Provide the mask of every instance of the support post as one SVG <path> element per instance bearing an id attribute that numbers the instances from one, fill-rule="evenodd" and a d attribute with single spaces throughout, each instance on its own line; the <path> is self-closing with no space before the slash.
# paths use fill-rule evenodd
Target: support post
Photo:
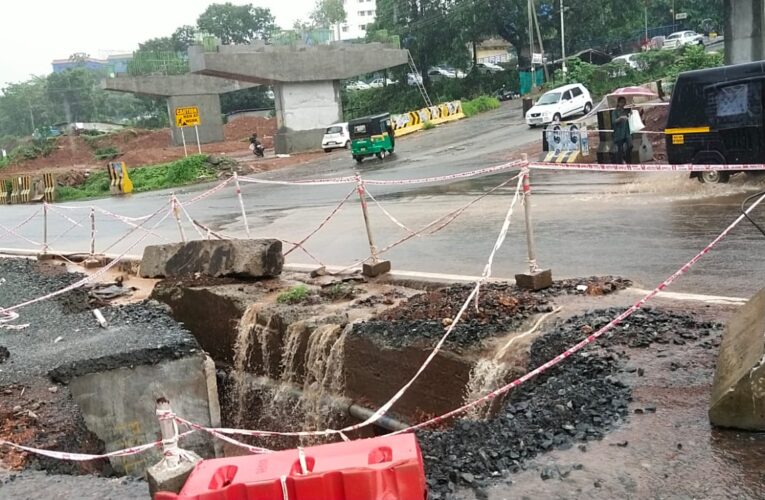
<path id="1" fill-rule="evenodd" d="M 235 184 L 236 192 L 238 199 L 246 232 L 248 239 L 251 235 L 245 208 L 242 197 L 240 185 L 237 172 L 235 171 L 233 175 L 234 180 Z"/>
<path id="2" fill-rule="evenodd" d="M 529 46 L 529 51 L 530 69 L 532 82 L 531 85 L 531 89 L 532 91 L 536 89 L 536 85 L 535 70 L 533 61 L 534 47 L 534 29 L 533 18 L 533 9 L 532 0 L 527 0 L 528 20 Z"/>
<path id="3" fill-rule="evenodd" d="M 179 202 L 174 194 L 172 196 L 172 206 L 173 214 L 177 224 L 181 238 L 182 242 L 185 243 L 187 242 L 185 232 L 183 228 L 181 219 L 180 214 Z"/>
<path id="4" fill-rule="evenodd" d="M 178 448 L 178 428 L 169 401 L 163 397 L 156 400 L 156 414 L 159 421 L 162 443 L 163 459 L 158 463 L 148 468 L 146 472 L 150 495 L 152 499 L 157 491 L 179 493 L 195 466 L 202 459 L 193 452 Z"/>
<path id="5" fill-rule="evenodd" d="M 43 216 L 44 220 L 43 227 L 43 242 L 42 255 L 46 255 L 48 251 L 48 204 L 44 200 L 43 205 Z"/>
<path id="6" fill-rule="evenodd" d="M 362 274 L 366 276 L 373 277 L 389 272 L 391 268 L 390 261 L 380 261 L 378 257 L 377 250 L 374 241 L 368 214 L 368 209 L 366 201 L 365 187 L 361 178 L 357 173 L 357 190 L 359 197 L 371 256 L 371 264 L 362 264 Z"/>
<path id="7" fill-rule="evenodd" d="M 185 157 L 189 156 L 188 155 L 186 142 L 185 138 L 184 127 L 180 127 L 184 152 Z"/>
<path id="8" fill-rule="evenodd" d="M 202 154 L 201 145 L 199 136 L 198 125 L 195 125 L 194 127 L 195 131 L 196 139 L 198 147 L 198 153 L 201 154 Z"/>
<path id="9" fill-rule="evenodd" d="M 95 213 L 95 209 L 91 207 L 90 214 L 91 230 L 90 253 L 90 257 L 94 259 L 95 251 L 95 240 L 96 230 Z"/>
<path id="10" fill-rule="evenodd" d="M 528 165 L 528 155 L 523 153 L 522 157 L 524 166 L 521 172 L 522 178 L 523 198 L 528 260 L 529 272 L 526 274 L 518 274 L 515 276 L 517 285 L 522 288 L 538 290 L 550 287 L 552 283 L 551 269 L 541 270 L 537 264 L 534 237 L 533 226 L 531 218 L 531 198 L 530 171 Z"/>

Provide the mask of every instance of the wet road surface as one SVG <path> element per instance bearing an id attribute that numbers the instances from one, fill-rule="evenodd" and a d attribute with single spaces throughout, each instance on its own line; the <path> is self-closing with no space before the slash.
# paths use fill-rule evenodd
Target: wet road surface
<path id="1" fill-rule="evenodd" d="M 539 265 L 552 268 L 554 278 L 607 274 L 629 277 L 642 287 L 654 287 L 710 242 L 738 215 L 743 198 L 765 187 L 765 179 L 737 175 L 726 185 L 703 185 L 683 174 L 645 173 L 640 174 L 537 171 L 532 173 L 534 223 Z M 357 170 L 367 179 L 405 179 L 448 174 L 497 165 L 520 157 L 520 150 L 531 150 L 542 134 L 522 124 L 518 103 L 512 101 L 496 111 L 398 140 L 395 155 L 382 161 L 368 159 Z M 451 224 L 436 234 L 415 238 L 385 254 L 399 270 L 480 275 L 514 193 L 515 181 L 475 204 Z M 350 185 L 294 186 L 247 184 L 242 189 L 252 235 L 298 241 L 315 228 L 354 186 Z M 745 221 L 673 287 L 675 291 L 748 297 L 765 281 L 765 237 Z M 436 185 L 370 186 L 369 190 L 398 221 L 414 230 L 458 208 L 515 174 L 506 173 Z M 343 209 L 304 246 L 324 264 L 345 266 L 370 255 L 357 197 L 353 196 Z M 187 209 L 194 218 L 228 235 L 246 235 L 232 185 Z M 337 151 L 309 164 L 259 175 L 266 179 L 291 180 L 352 175 L 358 167 L 346 151 Z M 522 209 L 518 205 L 506 242 L 496 258 L 493 276 L 508 277 L 527 269 Z M 157 192 L 69 205 L 84 207 L 94 204 L 127 216 L 143 216 L 156 210 L 168 200 L 169 192 Z M 69 224 L 52 213 L 49 232 L 52 248 L 67 251 L 88 249 L 90 240 L 87 209 L 68 213 L 84 225 L 56 238 Z M 379 249 L 407 235 L 372 203 L 369 208 L 373 233 Z M 96 249 L 101 250 L 125 233 L 125 226 L 97 215 Z M 10 206 L 0 209 L 0 225 L 12 227 L 38 207 Z M 43 236 L 39 218 L 20 229 L 19 233 L 38 243 Z M 168 240 L 178 240 L 178 228 L 171 218 L 155 231 Z M 31 242 L 9 238 L 0 228 L 0 247 L 28 248 Z M 180 200 L 190 199 L 211 186 L 205 185 L 178 191 Z M 150 237 L 137 244 L 128 253 L 139 254 L 144 245 L 163 241 Z M 310 258 L 296 250 L 287 261 L 309 264 Z M 108 251 L 125 251 L 136 238 L 132 235 Z M 199 237 L 188 223 L 184 230 L 188 237 Z M 765 207 L 753 215 L 765 221 Z"/>

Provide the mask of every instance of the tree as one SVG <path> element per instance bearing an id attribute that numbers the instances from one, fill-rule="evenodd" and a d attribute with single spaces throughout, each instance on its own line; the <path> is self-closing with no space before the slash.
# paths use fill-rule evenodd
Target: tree
<path id="1" fill-rule="evenodd" d="M 228 2 L 224 4 L 212 4 L 198 17 L 197 24 L 199 29 L 215 36 L 224 44 L 246 44 L 255 39 L 268 40 L 271 35 L 276 28 L 275 19 L 270 10 L 266 8 L 254 7 L 250 4 L 236 6 Z"/>
<path id="2" fill-rule="evenodd" d="M 328 28 L 335 26 L 337 31 L 337 38 L 340 39 L 340 24 L 346 21 L 347 17 L 343 0 L 317 0 L 315 7 L 310 16 L 314 24 L 319 27 Z"/>
<path id="3" fill-rule="evenodd" d="M 174 46 L 174 49 L 179 52 L 186 52 L 189 46 L 194 45 L 195 43 L 198 30 L 195 26 L 185 25 L 176 29 L 173 33 L 170 38 Z"/>

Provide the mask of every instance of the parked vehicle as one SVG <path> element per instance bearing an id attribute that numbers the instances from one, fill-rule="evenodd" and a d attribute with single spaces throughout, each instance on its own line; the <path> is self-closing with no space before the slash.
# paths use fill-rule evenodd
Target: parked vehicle
<path id="1" fill-rule="evenodd" d="M 465 72 L 459 69 L 455 69 L 454 67 L 446 67 L 442 68 L 445 69 L 449 74 L 454 75 L 451 77 L 461 79 L 466 77 L 467 76 Z"/>
<path id="2" fill-rule="evenodd" d="M 258 139 L 257 134 L 253 133 L 249 140 L 250 144 L 249 148 L 253 153 L 257 157 L 264 157 L 264 148 Z"/>
<path id="3" fill-rule="evenodd" d="M 322 148 L 325 152 L 329 152 L 333 149 L 340 148 L 344 148 L 348 149 L 350 146 L 350 137 L 348 129 L 348 122 L 344 123 L 336 123 L 327 128 L 322 140 Z"/>
<path id="4" fill-rule="evenodd" d="M 665 132 L 668 161 L 672 164 L 765 164 L 765 102 L 762 98 L 765 87 L 765 69 L 761 62 L 742 64 L 680 73 L 673 90 Z M 737 171 L 706 171 L 690 173 L 702 183 L 725 183 Z"/>
<path id="5" fill-rule="evenodd" d="M 387 154 L 393 154 L 395 146 L 395 139 L 389 112 L 382 114 L 364 117 L 352 120 L 348 122 L 351 140 L 351 150 L 353 158 L 359 163 L 363 161 L 365 157 L 374 155 L 381 159 Z"/>
<path id="6" fill-rule="evenodd" d="M 497 73 L 505 71 L 503 67 L 489 62 L 480 62 L 475 65 L 475 69 L 481 73 L 491 73 L 489 74 Z"/>
<path id="7" fill-rule="evenodd" d="M 623 63 L 628 65 L 633 69 L 639 70 L 640 67 L 635 57 L 639 54 L 634 53 L 630 53 L 615 57 L 612 60 L 612 62 L 617 63 Z"/>
<path id="8" fill-rule="evenodd" d="M 526 114 L 525 118 L 527 123 L 530 127 L 552 123 L 577 114 L 588 114 L 592 109 L 592 100 L 589 92 L 582 84 L 570 84 L 558 88 L 545 93 Z"/>
<path id="9" fill-rule="evenodd" d="M 666 40 L 666 36 L 656 36 L 652 37 L 649 43 L 649 47 L 652 49 L 659 49 L 663 48 L 664 41 Z"/>
<path id="10" fill-rule="evenodd" d="M 449 71 L 443 68 L 439 67 L 431 67 L 428 71 L 428 76 L 431 81 L 437 81 L 441 80 L 445 78 L 456 78 L 456 74 Z"/>
<path id="11" fill-rule="evenodd" d="M 391 80 L 387 78 L 376 78 L 369 83 L 369 88 L 381 88 L 387 85 L 393 85 L 399 82 L 392 80 Z"/>
<path id="12" fill-rule="evenodd" d="M 687 45 L 703 45 L 703 36 L 693 31 L 687 30 L 689 31 L 684 31 L 672 33 L 663 41 L 663 49 L 675 49 Z"/>
<path id="13" fill-rule="evenodd" d="M 423 79 L 421 74 L 417 73 L 408 73 L 407 76 L 407 84 L 411 86 L 413 86 L 417 85 L 417 83 L 421 84 L 423 83 Z"/>
<path id="14" fill-rule="evenodd" d="M 366 90 L 370 88 L 370 85 L 360 80 L 356 81 L 354 81 L 347 84 L 346 87 L 347 90 L 355 91 L 360 90 Z"/>
<path id="15" fill-rule="evenodd" d="M 506 101 L 519 98 L 521 96 L 518 92 L 508 89 L 504 85 L 503 87 L 494 92 L 492 95 L 496 98 L 501 101 Z"/>

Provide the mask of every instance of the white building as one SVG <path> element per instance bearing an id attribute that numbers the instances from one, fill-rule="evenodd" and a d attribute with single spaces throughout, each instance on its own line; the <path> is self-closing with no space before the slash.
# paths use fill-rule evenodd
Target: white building
<path id="1" fill-rule="evenodd" d="M 346 22 L 340 25 L 339 34 L 341 40 L 348 40 L 362 38 L 366 37 L 366 29 L 368 25 L 373 23 L 375 19 L 376 9 L 376 0 L 344 0 L 344 6 L 346 13 Z"/>

